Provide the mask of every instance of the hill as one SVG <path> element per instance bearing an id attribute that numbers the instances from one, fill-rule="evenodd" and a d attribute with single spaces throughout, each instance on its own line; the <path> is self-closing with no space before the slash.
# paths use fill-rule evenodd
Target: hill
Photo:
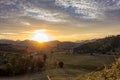
<path id="1" fill-rule="evenodd" d="M 120 35 L 116 35 L 118 36 L 111 36 L 101 39 L 99 39 L 93 42 L 89 42 L 81 45 L 78 47 L 74 48 L 74 53 L 82 54 L 83 53 L 89 53 L 94 54 L 92 53 L 106 54 L 119 54 L 120 52 Z"/>
<path id="2" fill-rule="evenodd" d="M 52 41 L 41 43 L 40 43 L 36 41 L 28 40 L 20 41 L 6 40 L 2 39 L 1 41 L 0 39 L 0 51 L 5 52 L 16 52 L 20 53 L 18 52 L 25 53 L 28 51 L 29 48 L 30 52 L 38 52 L 42 51 L 47 53 L 59 51 L 67 51 L 71 50 L 77 46 L 81 45 L 79 44 L 81 43 L 70 42 L 68 41 L 64 42 L 56 41 Z"/>

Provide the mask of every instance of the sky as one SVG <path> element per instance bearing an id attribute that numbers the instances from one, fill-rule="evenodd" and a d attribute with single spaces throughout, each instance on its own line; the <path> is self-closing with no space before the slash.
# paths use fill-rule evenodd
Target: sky
<path id="1" fill-rule="evenodd" d="M 91 39 L 105 37 L 111 35 L 115 35 L 120 34 L 120 0 L 0 0 L 0 39 L 5 39 L 20 40 L 24 40 L 30 38 L 35 31 L 38 30 L 44 30 L 46 31 L 46 35 L 47 34 L 54 38 L 52 39 L 63 41 L 74 41 Z"/>

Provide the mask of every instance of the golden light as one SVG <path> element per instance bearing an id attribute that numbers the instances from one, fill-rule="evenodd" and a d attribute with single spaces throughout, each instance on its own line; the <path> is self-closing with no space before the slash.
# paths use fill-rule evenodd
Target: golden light
<path id="1" fill-rule="evenodd" d="M 47 42 L 52 40 L 52 37 L 47 34 L 46 31 L 47 30 L 35 30 L 33 35 L 30 39 L 30 40 L 34 40 L 40 42 Z"/>

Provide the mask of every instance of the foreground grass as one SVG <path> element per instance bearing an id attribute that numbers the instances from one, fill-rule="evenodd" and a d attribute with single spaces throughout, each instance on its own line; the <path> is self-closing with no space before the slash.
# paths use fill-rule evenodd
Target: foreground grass
<path id="1" fill-rule="evenodd" d="M 94 56 L 96 55 L 92 56 L 87 54 L 85 55 L 74 55 L 70 54 L 72 55 L 68 54 L 70 55 L 60 52 L 62 53 L 53 53 L 52 55 L 48 55 L 48 57 L 46 67 L 46 71 L 42 73 L 38 73 L 30 75 L 19 76 L 13 77 L 4 78 L 0 78 L 0 80 L 46 80 L 46 75 L 49 75 L 50 76 L 52 80 L 66 80 L 70 79 L 71 80 L 76 78 L 77 76 L 87 74 L 91 72 L 96 71 L 102 69 L 102 68 L 105 64 L 109 64 L 113 62 L 114 62 L 114 56 L 106 55 L 98 55 Z M 58 61 L 63 61 L 64 63 L 65 64 L 63 69 L 61 69 L 55 66 L 55 62 L 60 62 Z"/>

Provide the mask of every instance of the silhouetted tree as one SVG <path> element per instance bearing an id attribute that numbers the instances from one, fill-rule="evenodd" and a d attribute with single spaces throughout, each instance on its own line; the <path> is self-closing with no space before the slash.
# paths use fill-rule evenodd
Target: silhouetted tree
<path id="1" fill-rule="evenodd" d="M 63 68 L 64 64 L 61 60 L 58 64 L 60 68 Z"/>
<path id="2" fill-rule="evenodd" d="M 47 55 L 45 54 L 43 54 L 43 60 L 45 63 L 47 59 Z"/>

